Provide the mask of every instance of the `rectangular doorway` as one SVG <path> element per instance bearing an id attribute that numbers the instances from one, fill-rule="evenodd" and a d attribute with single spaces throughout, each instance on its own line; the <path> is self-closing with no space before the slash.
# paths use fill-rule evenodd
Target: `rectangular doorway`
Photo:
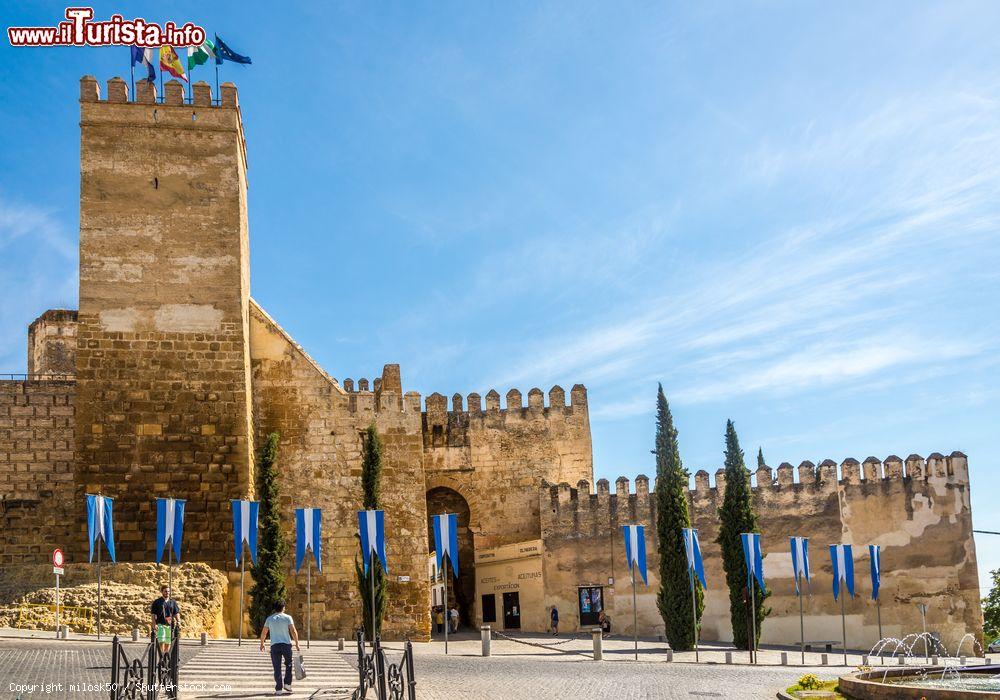
<path id="1" fill-rule="evenodd" d="M 520 618 L 519 592 L 504 592 L 503 597 L 504 629 L 521 629 Z"/>
<path id="2" fill-rule="evenodd" d="M 495 594 L 482 595 L 482 623 L 496 623 L 496 598 Z"/>
<path id="3" fill-rule="evenodd" d="M 603 610 L 603 587 L 599 586 L 592 586 L 588 587 L 579 587 L 578 592 L 580 627 L 590 627 L 598 625 L 600 614 Z"/>

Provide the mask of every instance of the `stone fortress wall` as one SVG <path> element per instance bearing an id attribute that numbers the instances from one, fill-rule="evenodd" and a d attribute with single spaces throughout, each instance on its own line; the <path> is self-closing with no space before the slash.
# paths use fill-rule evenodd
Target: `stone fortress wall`
<path id="1" fill-rule="evenodd" d="M 762 534 L 766 582 L 772 594 L 765 602 L 772 612 L 763 624 L 762 643 L 786 643 L 799 639 L 798 601 L 794 589 L 789 542 L 792 535 L 809 537 L 812 580 L 804 600 L 806 641 L 833 641 L 841 638 L 840 606 L 832 597 L 832 571 L 827 546 L 843 542 L 854 544 L 856 598 L 846 600 L 848 644 L 868 648 L 878 640 L 877 613 L 871 594 L 867 544 L 882 545 L 881 597 L 883 636 L 898 636 L 922 630 L 916 602 L 928 603 L 927 626 L 951 649 L 966 632 L 982 635 L 982 619 L 971 517 L 967 456 L 955 451 L 948 457 L 935 453 L 925 460 L 919 456 L 843 461 L 840 466 L 828 459 L 817 467 L 807 460 L 796 469 L 785 462 L 774 471 L 769 466 L 756 470 L 752 491 Z M 624 559 L 621 526 L 636 523 L 646 525 L 649 586 L 638 585 L 638 621 L 640 634 L 663 634 L 663 624 L 655 603 L 659 559 L 655 529 L 655 494 L 647 477 L 638 476 L 631 494 L 629 480 L 619 477 L 611 494 L 609 482 L 600 479 L 593 494 L 588 483 L 550 485 L 541 492 L 543 568 L 549 605 L 556 604 L 571 630 L 578 621 L 574 591 L 580 585 L 605 585 L 612 576 L 615 584 L 604 589 L 606 604 L 617 631 L 632 633 L 631 585 Z M 698 528 L 707 579 L 702 637 L 707 640 L 731 641 L 728 592 L 718 543 L 719 510 L 724 492 L 724 470 L 718 470 L 713 487 L 706 471 L 697 471 L 688 501 L 694 527 Z"/>
<path id="2" fill-rule="evenodd" d="M 323 370 L 249 295 L 246 147 L 235 86 L 224 83 L 217 103 L 205 82 L 193 85 L 194 104 L 184 104 L 182 86 L 171 80 L 163 104 L 155 100 L 155 87 L 142 81 L 133 103 L 121 78 L 110 79 L 104 101 L 93 77 L 81 80 L 81 234 L 80 311 L 49 310 L 29 326 L 28 379 L 0 381 L 0 564 L 45 564 L 54 545 L 65 549 L 68 567 L 87 559 L 84 493 L 114 495 L 119 562 L 150 562 L 153 558 L 156 496 L 187 498 L 184 558 L 209 564 L 228 576 L 226 626 L 235 635 L 239 606 L 239 569 L 234 562 L 229 498 L 254 497 L 255 451 L 271 432 L 278 431 L 282 521 L 293 544 L 295 506 L 323 507 L 322 572 L 312 571 L 313 629 L 317 638 L 350 636 L 360 619 L 354 572 L 363 432 L 373 422 L 384 442 L 383 502 L 391 537 L 388 636 L 425 639 L 429 636 L 428 516 L 459 511 L 463 623 L 475 623 L 479 613 L 472 562 L 480 552 L 542 540 L 545 604 L 559 603 L 566 629 L 574 629 L 577 585 L 605 585 L 618 630 L 629 627 L 631 599 L 621 546 L 620 524 L 655 521 L 647 478 L 638 477 L 635 494 L 619 479 L 614 496 L 603 479 L 592 495 L 593 469 L 587 391 L 582 385 L 548 390 L 508 391 L 504 407 L 497 390 L 451 397 L 404 392 L 399 365 L 386 364 L 378 378 L 337 381 Z M 910 600 L 926 594 L 933 605 L 929 624 L 981 626 L 964 456 L 901 460 L 844 462 L 840 479 L 835 464 L 801 465 L 797 483 L 789 465 L 758 474 L 755 492 L 762 519 L 774 614 L 765 626 L 765 639 L 790 638 L 786 613 L 798 604 L 788 593 L 787 534 L 812 535 L 817 582 L 809 605 L 817 628 L 806 636 L 836 639 L 828 630 L 832 600 L 822 590 L 826 554 L 817 545 L 841 541 L 884 544 L 887 633 L 913 628 Z M 726 639 L 728 608 L 714 541 L 718 492 L 699 471 L 690 500 L 706 553 L 709 583 L 705 638 Z M 655 543 L 650 543 L 650 587 L 641 594 L 640 629 L 655 633 Z M 296 574 L 289 556 L 287 580 L 291 613 L 305 617 L 305 571 Z M 869 635 L 873 610 L 851 602 L 851 627 Z M 525 630 L 544 612 L 525 609 Z M 889 597 L 899 601 L 897 619 L 889 611 Z"/>

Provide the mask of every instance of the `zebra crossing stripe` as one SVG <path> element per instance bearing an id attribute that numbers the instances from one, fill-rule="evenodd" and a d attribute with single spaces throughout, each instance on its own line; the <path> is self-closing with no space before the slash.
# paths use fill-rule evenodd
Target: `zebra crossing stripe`
<path id="1" fill-rule="evenodd" d="M 269 653 L 259 651 L 255 643 L 244 647 L 219 647 L 205 649 L 181 666 L 179 673 L 180 688 L 190 697 L 224 697 L 241 692 L 273 692 L 274 688 L 272 664 Z M 356 687 L 358 680 L 357 672 L 340 652 L 320 648 L 313 650 L 302 650 L 307 678 L 292 683 L 295 694 L 323 689 L 350 689 Z"/>

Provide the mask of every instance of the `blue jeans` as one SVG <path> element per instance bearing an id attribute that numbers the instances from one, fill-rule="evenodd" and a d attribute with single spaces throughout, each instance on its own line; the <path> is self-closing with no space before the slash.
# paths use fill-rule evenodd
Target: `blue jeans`
<path id="1" fill-rule="evenodd" d="M 292 683 L 292 646 L 288 643 L 272 643 L 270 647 L 270 652 L 274 674 L 275 686 L 276 691 L 282 690 L 283 686 L 290 687 Z M 282 659 L 284 660 L 285 666 L 284 678 L 282 679 L 281 667 Z"/>

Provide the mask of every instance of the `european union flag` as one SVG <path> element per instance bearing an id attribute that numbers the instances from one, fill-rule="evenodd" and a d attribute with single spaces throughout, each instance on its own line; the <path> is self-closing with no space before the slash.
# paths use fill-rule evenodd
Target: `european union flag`
<path id="1" fill-rule="evenodd" d="M 216 33 L 215 38 L 215 55 L 217 64 L 222 64 L 223 60 L 243 64 L 252 64 L 251 58 L 235 53 Z"/>

